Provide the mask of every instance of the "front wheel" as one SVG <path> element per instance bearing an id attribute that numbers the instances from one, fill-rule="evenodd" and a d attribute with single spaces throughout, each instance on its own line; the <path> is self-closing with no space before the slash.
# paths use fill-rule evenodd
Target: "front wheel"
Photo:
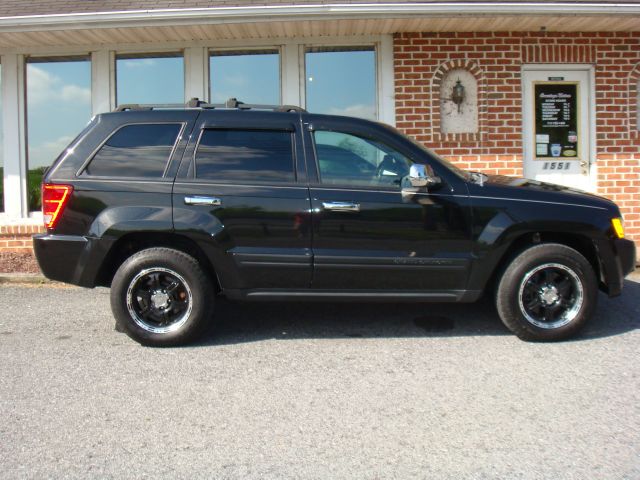
<path id="1" fill-rule="evenodd" d="M 598 289 L 596 276 L 590 263 L 576 250 L 561 244 L 540 244 L 523 251 L 509 264 L 501 278 L 496 293 L 496 306 L 503 323 L 521 339 L 532 341 L 554 341 L 566 339 L 576 334 L 591 317 L 596 306 Z"/>
<path id="2" fill-rule="evenodd" d="M 211 282 L 196 260 L 183 252 L 167 248 L 151 248 L 138 252 L 130 257 L 120 266 L 113 279 L 111 289 L 111 307 L 119 327 L 129 336 L 143 345 L 152 346 L 174 346 L 188 343 L 200 335 L 209 322 L 211 317 L 214 297 Z"/>

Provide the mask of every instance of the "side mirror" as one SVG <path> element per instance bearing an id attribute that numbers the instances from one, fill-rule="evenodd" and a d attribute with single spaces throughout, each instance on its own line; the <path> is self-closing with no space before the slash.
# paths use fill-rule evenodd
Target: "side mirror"
<path id="1" fill-rule="evenodd" d="M 441 183 L 441 179 L 435 175 L 431 166 L 415 163 L 410 166 L 409 176 L 409 180 L 412 187 L 431 187 Z"/>

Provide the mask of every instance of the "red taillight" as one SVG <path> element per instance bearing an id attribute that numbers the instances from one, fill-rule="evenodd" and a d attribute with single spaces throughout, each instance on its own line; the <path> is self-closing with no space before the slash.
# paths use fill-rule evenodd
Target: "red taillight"
<path id="1" fill-rule="evenodd" d="M 63 185 L 46 183 L 42 185 L 42 207 L 44 224 L 47 229 L 53 229 L 60 217 L 70 197 L 73 190 L 73 187 L 69 185 Z"/>

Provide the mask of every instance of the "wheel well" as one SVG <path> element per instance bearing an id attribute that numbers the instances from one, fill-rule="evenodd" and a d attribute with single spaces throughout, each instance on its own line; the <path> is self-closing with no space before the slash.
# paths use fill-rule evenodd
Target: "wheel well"
<path id="1" fill-rule="evenodd" d="M 504 271 L 515 257 L 520 253 L 530 247 L 544 243 L 555 243 L 564 245 L 574 249 L 584 256 L 591 265 L 597 278 L 602 282 L 599 259 L 596 248 L 591 240 L 584 236 L 565 233 L 551 232 L 542 232 L 524 234 L 514 240 L 503 255 L 487 285 L 487 289 L 494 291 L 496 286 Z"/>
<path id="2" fill-rule="evenodd" d="M 181 235 L 153 232 L 137 232 L 123 236 L 113 245 L 103 261 L 96 280 L 96 285 L 109 287 L 116 272 L 123 262 L 132 255 L 147 248 L 162 247 L 170 248 L 181 251 L 195 258 L 212 281 L 217 292 L 221 289 L 214 269 L 209 260 L 197 243 L 190 239 Z"/>

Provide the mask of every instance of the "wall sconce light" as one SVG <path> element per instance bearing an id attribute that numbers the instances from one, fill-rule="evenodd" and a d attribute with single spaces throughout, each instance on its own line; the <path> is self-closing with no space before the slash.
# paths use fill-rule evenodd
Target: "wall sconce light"
<path id="1" fill-rule="evenodd" d="M 457 105 L 458 113 L 460 113 L 461 105 L 464 100 L 465 93 L 465 89 L 460 80 L 458 79 L 452 90 L 451 100 Z"/>

